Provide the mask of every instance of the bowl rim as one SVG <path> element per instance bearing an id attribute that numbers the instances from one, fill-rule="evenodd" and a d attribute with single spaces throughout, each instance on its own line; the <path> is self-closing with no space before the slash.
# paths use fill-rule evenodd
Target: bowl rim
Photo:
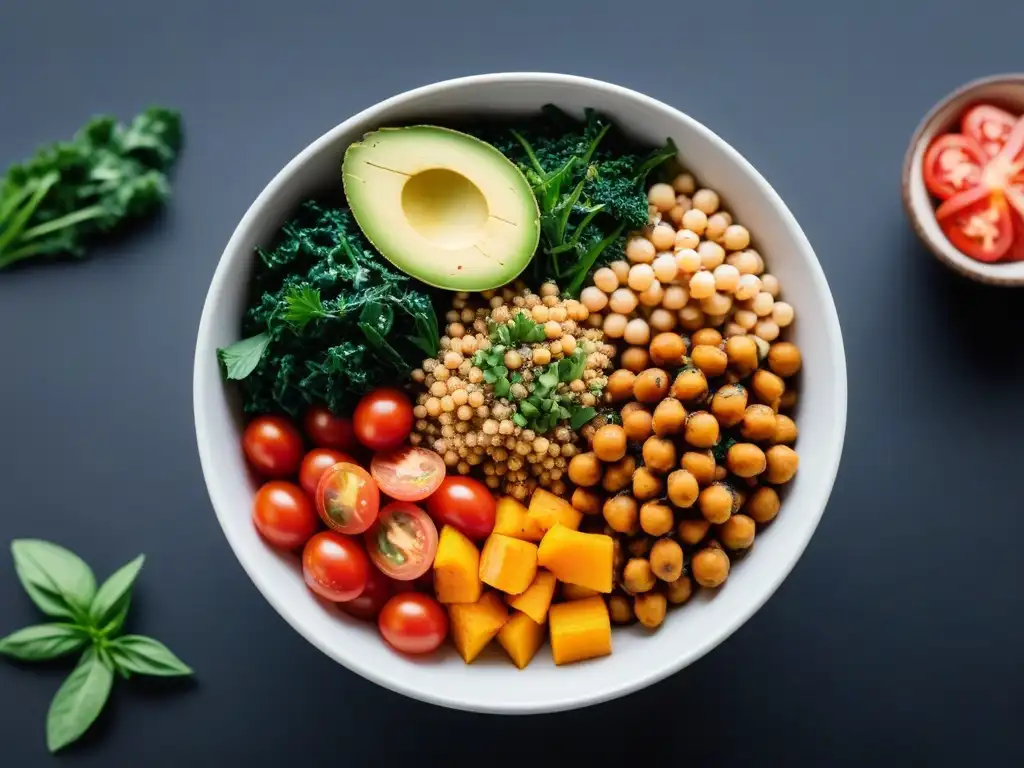
<path id="1" fill-rule="evenodd" d="M 909 141 L 901 169 L 901 196 L 904 209 L 912 227 L 920 240 L 939 261 L 964 277 L 986 284 L 1008 287 L 1024 285 L 1024 274 L 1009 276 L 994 273 L 997 265 L 973 260 L 967 257 L 967 264 L 951 258 L 947 249 L 957 250 L 944 236 L 940 241 L 926 231 L 921 221 L 921 213 L 915 206 L 911 198 L 912 175 L 915 158 L 921 146 L 925 132 L 933 125 L 940 113 L 952 103 L 968 96 L 978 89 L 995 85 L 1009 85 L 1024 86 L 1024 73 L 1005 72 L 973 79 L 948 92 L 932 106 L 918 124 Z M 929 202 L 932 196 L 927 191 Z"/>
<path id="2" fill-rule="evenodd" d="M 722 643 L 753 616 L 776 591 L 800 559 L 819 524 L 830 497 L 841 460 L 847 424 L 848 388 L 845 353 L 838 313 L 823 270 L 806 235 L 785 203 L 762 175 L 734 147 L 697 120 L 671 106 L 629 88 L 582 76 L 541 72 L 505 72 L 456 77 L 404 91 L 361 110 L 321 135 L 297 154 L 267 184 L 240 219 L 220 257 L 205 300 L 198 331 L 193 374 L 193 402 L 196 433 L 202 471 L 214 511 L 235 557 L 262 595 L 293 629 L 319 650 L 354 673 L 385 688 L 423 702 L 454 709 L 497 714 L 536 714 L 582 708 L 631 694 L 668 677 L 695 662 Z M 739 165 L 757 187 L 808 259 L 811 281 L 823 300 L 825 329 L 836 378 L 834 401 L 831 405 L 833 441 L 827 448 L 832 454 L 818 485 L 818 499 L 813 501 L 806 525 L 795 534 L 795 547 L 791 560 L 780 562 L 771 579 L 764 580 L 753 598 L 699 644 L 688 647 L 628 680 L 596 688 L 587 694 L 561 698 L 557 695 L 535 701 L 507 704 L 497 701 L 483 705 L 444 691 L 430 691 L 407 685 L 400 675 L 362 665 L 358 655 L 320 641 L 288 604 L 274 596 L 270 578 L 259 569 L 256 556 L 235 540 L 210 484 L 216 461 L 208 432 L 203 390 L 204 372 L 217 362 L 212 337 L 214 309 L 227 286 L 229 254 L 234 251 L 288 179 L 303 165 L 357 124 L 373 123 L 404 102 L 448 90 L 510 83 L 520 85 L 560 85 L 605 92 L 616 98 L 636 102 L 650 110 L 661 112 L 717 145 L 732 163 Z"/>

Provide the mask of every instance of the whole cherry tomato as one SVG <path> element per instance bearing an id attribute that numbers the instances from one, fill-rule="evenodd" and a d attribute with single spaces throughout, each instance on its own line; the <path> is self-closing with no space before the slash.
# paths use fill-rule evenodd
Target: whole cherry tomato
<path id="1" fill-rule="evenodd" d="M 247 426 L 243 434 L 243 450 L 250 463 L 261 474 L 269 478 L 285 478 L 294 476 L 298 470 L 303 454 L 303 440 L 297 428 L 284 417 L 264 415 L 253 419 Z"/>
<path id="2" fill-rule="evenodd" d="M 367 582 L 362 592 L 353 599 L 339 604 L 340 609 L 359 619 L 368 620 L 375 620 L 384 605 L 393 594 L 393 588 L 391 580 L 376 568 L 370 568 Z"/>
<path id="3" fill-rule="evenodd" d="M 438 648 L 447 636 L 449 623 L 445 610 L 437 600 L 427 595 L 414 592 L 407 592 L 393 596 L 384 606 L 378 619 L 378 624 L 381 634 L 388 643 L 397 650 L 409 654 L 423 654 L 432 652 Z"/>
<path id="4" fill-rule="evenodd" d="M 354 428 L 356 436 L 361 443 L 372 450 L 386 450 L 398 447 L 405 441 L 412 429 L 414 418 L 412 405 L 407 396 L 398 389 L 384 387 L 373 390 L 360 400 L 354 412 Z"/>
<path id="5" fill-rule="evenodd" d="M 489 536 L 494 527 L 496 514 L 496 502 L 489 489 L 482 483 L 469 477 L 449 475 L 426 501 L 426 509 L 438 525 L 451 525 L 473 540 L 481 540 Z"/>
<path id="6" fill-rule="evenodd" d="M 269 481 L 256 492 L 253 508 L 253 521 L 260 534 L 272 545 L 284 549 L 294 549 L 304 545 L 317 529 L 319 519 L 310 499 L 296 484 L 283 481 Z"/>
<path id="7" fill-rule="evenodd" d="M 304 419 L 304 429 L 311 442 L 318 447 L 331 448 L 347 452 L 355 451 L 358 447 L 351 419 L 334 415 L 330 410 L 323 406 L 316 405 L 310 408 L 307 412 Z"/>
<path id="8" fill-rule="evenodd" d="M 337 463 L 344 462 L 355 463 L 354 459 L 346 454 L 330 448 L 314 448 L 307 453 L 303 459 L 299 471 L 299 484 L 311 498 L 315 497 L 318 483 L 325 472 Z"/>
<path id="9" fill-rule="evenodd" d="M 311 590 L 325 599 L 337 602 L 344 602 L 357 598 L 367 586 L 371 566 L 364 550 L 356 539 L 331 531 L 322 531 L 309 539 L 303 551 L 302 559 L 304 580 Z"/>

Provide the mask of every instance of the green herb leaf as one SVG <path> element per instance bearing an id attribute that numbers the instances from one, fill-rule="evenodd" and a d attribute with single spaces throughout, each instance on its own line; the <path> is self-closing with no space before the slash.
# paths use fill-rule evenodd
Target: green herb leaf
<path id="1" fill-rule="evenodd" d="M 488 368 L 483 371 L 483 376 L 485 383 L 492 384 L 497 380 L 498 376 L 493 369 Z"/>
<path id="2" fill-rule="evenodd" d="M 15 632 L 0 640 L 0 653 L 22 661 L 41 661 L 53 659 L 80 650 L 88 645 L 89 636 L 80 626 L 64 623 L 55 623 L 31 626 Z"/>
<path id="3" fill-rule="evenodd" d="M 498 379 L 494 382 L 494 396 L 500 398 L 506 398 L 510 395 L 511 385 L 508 379 L 503 377 Z"/>
<path id="4" fill-rule="evenodd" d="M 596 417 L 597 413 L 596 409 L 592 407 L 584 407 L 578 409 L 571 413 L 570 427 L 573 431 L 577 431 L 594 418 Z"/>
<path id="5" fill-rule="evenodd" d="M 557 370 L 552 370 L 549 366 L 542 375 L 541 373 L 537 378 L 538 383 L 549 390 L 555 388 L 559 382 L 559 376 Z"/>
<path id="6" fill-rule="evenodd" d="M 252 337 L 238 341 L 228 347 L 217 350 L 218 357 L 225 368 L 225 378 L 233 380 L 239 380 L 244 379 L 251 374 L 258 364 L 271 341 L 270 335 L 264 332 Z"/>
<path id="7" fill-rule="evenodd" d="M 47 744 L 50 751 L 55 752 L 78 739 L 94 722 L 102 710 L 109 696 L 113 680 L 113 671 L 103 663 L 95 649 L 89 648 L 83 655 L 78 664 L 59 689 L 50 706 L 46 726 Z"/>
<path id="8" fill-rule="evenodd" d="M 109 645 L 109 650 L 114 663 L 120 669 L 131 673 L 155 676 L 179 676 L 190 675 L 194 672 L 165 646 L 157 640 L 139 635 L 126 635 L 113 640 Z"/>
<path id="9" fill-rule="evenodd" d="M 537 416 L 540 410 L 533 404 L 527 400 L 519 402 L 519 412 L 528 419 Z"/>
<path id="10" fill-rule="evenodd" d="M 523 414 L 516 412 L 512 418 L 514 423 L 519 426 L 524 428 L 527 426 L 528 422 L 526 418 Z"/>
<path id="11" fill-rule="evenodd" d="M 17 574 L 24 588 L 38 608 L 45 614 L 60 618 L 68 618 L 81 623 L 87 618 L 89 605 L 96 593 L 96 580 L 89 566 L 76 555 L 63 547 L 41 540 L 20 539 L 12 542 L 11 547 Z"/>
<path id="12" fill-rule="evenodd" d="M 100 587 L 90 606 L 89 615 L 91 624 L 109 635 L 120 631 L 130 603 L 132 587 L 143 565 L 145 559 L 144 555 L 140 555 L 110 576 Z"/>
<path id="13" fill-rule="evenodd" d="M 285 294 L 283 319 L 297 330 L 303 329 L 306 325 L 314 320 L 333 316 L 324 307 L 319 290 L 307 285 L 292 288 Z"/>

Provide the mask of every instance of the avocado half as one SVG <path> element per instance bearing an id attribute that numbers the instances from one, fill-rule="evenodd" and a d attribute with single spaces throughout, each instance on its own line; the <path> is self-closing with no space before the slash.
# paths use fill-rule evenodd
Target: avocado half
<path id="1" fill-rule="evenodd" d="M 539 210 L 533 192 L 520 170 L 494 147 L 467 134 L 435 126 L 416 126 L 377 130 L 346 149 L 342 169 L 344 189 L 354 218 L 374 247 L 396 267 L 426 284 L 447 290 L 480 291 L 500 287 L 517 277 L 532 259 L 540 238 Z"/>

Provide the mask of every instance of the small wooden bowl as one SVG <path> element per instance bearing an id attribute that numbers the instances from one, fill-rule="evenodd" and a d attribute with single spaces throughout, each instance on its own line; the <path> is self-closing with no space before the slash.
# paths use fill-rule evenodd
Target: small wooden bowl
<path id="1" fill-rule="evenodd" d="M 1015 262 L 987 264 L 968 257 L 951 244 L 939 227 L 934 216 L 936 205 L 923 183 L 922 168 L 923 156 L 931 142 L 937 135 L 950 130 L 957 130 L 960 118 L 966 109 L 977 103 L 990 103 L 1017 114 L 1024 114 L 1024 73 L 997 75 L 972 81 L 954 91 L 942 99 L 925 117 L 913 135 L 905 156 L 902 173 L 902 198 L 908 216 L 917 234 L 940 261 L 968 278 L 985 283 L 1008 286 L 1024 286 L 1024 262 Z"/>

